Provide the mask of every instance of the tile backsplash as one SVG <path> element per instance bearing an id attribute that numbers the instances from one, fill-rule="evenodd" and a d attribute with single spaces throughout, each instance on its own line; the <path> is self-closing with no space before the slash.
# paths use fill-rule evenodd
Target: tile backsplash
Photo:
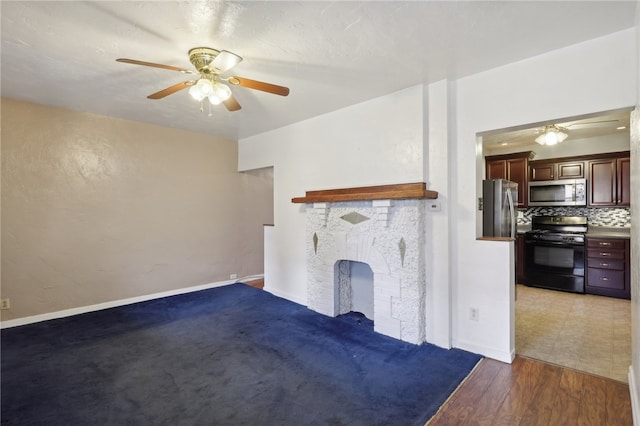
<path id="1" fill-rule="evenodd" d="M 532 216 L 544 215 L 557 216 L 588 216 L 588 225 L 593 226 L 618 227 L 631 227 L 631 221 L 630 208 L 598 208 L 576 207 L 533 207 L 519 210 L 522 213 L 518 219 L 518 224 L 523 225 L 530 224 Z"/>

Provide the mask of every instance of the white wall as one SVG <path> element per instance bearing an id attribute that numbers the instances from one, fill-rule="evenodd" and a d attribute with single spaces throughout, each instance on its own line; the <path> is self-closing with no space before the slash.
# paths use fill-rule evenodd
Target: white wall
<path id="1" fill-rule="evenodd" d="M 631 165 L 631 185 L 633 189 L 631 193 L 631 204 L 634 208 L 634 213 L 631 218 L 632 223 L 631 238 L 631 273 L 632 307 L 632 366 L 630 370 L 629 378 L 635 425 L 640 425 L 640 217 L 637 207 L 640 202 L 640 54 L 637 53 L 640 48 L 640 0 L 636 8 L 636 53 L 635 64 L 636 86 L 636 107 L 631 116 L 631 158 L 633 158 Z"/>
<path id="2" fill-rule="evenodd" d="M 267 237 L 272 244 L 265 256 L 265 289 L 301 303 L 305 303 L 306 278 L 304 240 L 304 206 L 291 204 L 291 197 L 304 195 L 306 190 L 420 181 L 427 180 L 430 188 L 441 192 L 442 214 L 430 216 L 428 226 L 443 246 L 431 247 L 432 267 L 427 279 L 432 281 L 436 299 L 452 299 L 453 317 L 448 308 L 427 312 L 428 326 L 438 324 L 428 335 L 440 342 L 449 340 L 447 328 L 452 323 L 453 345 L 509 362 L 513 354 L 513 244 L 478 240 L 481 219 L 476 207 L 482 176 L 482 151 L 478 147 L 476 133 L 565 117 L 632 106 L 636 103 L 634 54 L 637 50 L 634 31 L 628 30 L 452 82 L 440 82 L 426 88 L 416 87 L 240 141 L 239 146 L 239 170 L 274 165 L 275 226 Z M 468 314 L 471 306 L 480 309 L 480 321 L 471 322 Z"/>
<path id="3" fill-rule="evenodd" d="M 425 252 L 426 260 L 426 307 L 427 341 L 446 348 L 451 347 L 451 311 L 452 289 L 450 285 L 451 278 L 456 273 L 450 260 L 452 247 L 450 243 L 452 236 L 455 232 L 455 224 L 450 219 L 450 209 L 455 200 L 455 194 L 450 193 L 455 181 L 454 168 L 449 166 L 449 158 L 455 150 L 453 143 L 455 139 L 455 86 L 445 80 L 423 87 L 424 117 L 424 174 L 428 187 L 438 191 L 438 201 L 441 211 L 427 211 L 425 228 L 428 236 Z"/>
<path id="4" fill-rule="evenodd" d="M 306 305 L 305 222 L 304 205 L 290 203 L 292 198 L 305 195 L 305 191 L 313 190 L 422 181 L 422 92 L 420 86 L 402 91 L 243 140 L 239 141 L 239 169 L 243 170 L 274 165 L 274 227 L 269 232 L 274 245 L 265 256 L 271 258 L 272 264 L 265 268 L 265 290 Z"/>
<path id="5" fill-rule="evenodd" d="M 632 365 L 630 369 L 629 378 L 635 425 L 640 425 L 640 215 L 636 212 L 631 218 L 631 284 L 632 302 L 631 306 L 632 312 Z M 640 191 L 636 188 L 640 188 L 640 102 L 639 102 L 631 116 L 631 123 L 633 127 L 631 138 L 631 155 L 633 160 L 631 164 L 631 184 L 634 189 L 631 194 L 631 206 L 637 206 L 640 201 Z M 640 89 L 640 75 L 638 79 Z M 640 101 L 640 92 L 637 99 Z M 640 35 L 638 44 L 640 45 Z"/>

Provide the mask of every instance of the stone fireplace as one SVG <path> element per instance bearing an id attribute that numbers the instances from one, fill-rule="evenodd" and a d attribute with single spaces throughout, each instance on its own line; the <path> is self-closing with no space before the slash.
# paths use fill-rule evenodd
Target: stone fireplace
<path id="1" fill-rule="evenodd" d="M 351 285 L 351 262 L 360 262 L 369 266 L 372 272 L 372 305 L 374 331 L 407 342 L 418 344 L 425 341 L 426 272 L 425 267 L 425 221 L 426 203 L 424 198 L 436 198 L 438 193 L 424 190 L 424 184 L 409 184 L 421 185 L 422 193 L 409 197 L 406 193 L 388 192 L 380 193 L 380 187 L 356 188 L 345 190 L 320 191 L 333 193 L 334 197 L 323 197 L 330 201 L 310 202 L 319 198 L 308 191 L 306 197 L 292 200 L 307 203 L 306 218 L 307 304 L 310 309 L 329 316 L 336 316 L 352 311 L 354 306 L 363 306 L 363 301 L 353 299 L 354 295 L 362 294 L 362 290 L 355 292 Z M 352 200 L 353 196 L 335 197 L 335 192 L 360 190 L 359 199 Z"/>

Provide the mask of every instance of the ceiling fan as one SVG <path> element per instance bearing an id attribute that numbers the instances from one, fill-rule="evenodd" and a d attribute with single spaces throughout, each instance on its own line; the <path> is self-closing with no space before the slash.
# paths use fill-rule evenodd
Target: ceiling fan
<path id="1" fill-rule="evenodd" d="M 189 94 L 200 102 L 207 98 L 211 104 L 217 105 L 223 103 L 229 111 L 236 111 L 242 108 L 233 96 L 229 87 L 221 82 L 226 82 L 232 85 L 244 87 L 282 96 L 287 96 L 290 88 L 237 76 L 223 77 L 222 75 L 242 61 L 242 57 L 228 51 L 204 47 L 191 48 L 188 53 L 190 62 L 195 68 L 197 72 L 187 69 L 173 66 L 123 58 L 115 59 L 119 62 L 152 67 L 176 71 L 187 74 L 199 74 L 199 78 L 184 81 L 149 95 L 148 99 L 160 99 L 189 87 Z"/>
<path id="2" fill-rule="evenodd" d="M 568 133 L 572 130 L 580 128 L 580 126 L 601 126 L 608 123 L 617 123 L 619 120 L 602 120 L 598 121 L 579 121 L 571 123 L 546 125 L 541 129 L 535 129 L 534 134 L 538 136 L 534 140 L 541 145 L 554 145 L 562 142 L 568 137 Z"/>

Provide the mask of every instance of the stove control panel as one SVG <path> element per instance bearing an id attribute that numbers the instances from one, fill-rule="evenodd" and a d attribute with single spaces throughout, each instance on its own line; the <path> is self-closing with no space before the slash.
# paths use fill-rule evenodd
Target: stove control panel
<path id="1" fill-rule="evenodd" d="M 585 239 L 583 234 L 570 234 L 547 232 L 537 232 L 534 231 L 527 233 L 526 237 L 528 241 L 529 240 L 552 242 L 571 244 L 571 245 L 584 244 Z"/>

